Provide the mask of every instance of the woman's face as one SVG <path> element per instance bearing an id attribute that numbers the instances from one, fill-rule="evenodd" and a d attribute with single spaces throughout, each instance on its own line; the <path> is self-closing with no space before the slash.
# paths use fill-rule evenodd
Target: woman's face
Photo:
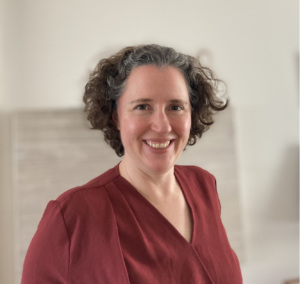
<path id="1" fill-rule="evenodd" d="M 122 142 L 125 150 L 123 161 L 126 166 L 132 167 L 136 167 L 145 172 L 151 174 L 158 174 L 166 172 L 172 168 L 182 152 L 186 145 L 189 137 L 191 125 L 191 109 L 187 87 L 183 75 L 175 67 L 165 67 L 160 70 L 156 67 L 151 65 L 136 67 L 128 77 L 125 90 L 118 102 L 118 129 L 120 130 Z"/>

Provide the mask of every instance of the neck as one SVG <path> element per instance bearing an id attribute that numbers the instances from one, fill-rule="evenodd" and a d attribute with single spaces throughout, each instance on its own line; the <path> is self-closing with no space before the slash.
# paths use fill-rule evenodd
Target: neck
<path id="1" fill-rule="evenodd" d="M 166 200 L 172 197 L 180 191 L 180 188 L 178 184 L 174 175 L 174 167 L 173 167 L 167 171 L 158 173 L 146 171 L 140 168 L 130 161 L 124 157 L 122 161 L 119 166 L 120 175 L 128 181 L 137 190 L 145 197 L 149 199 Z"/>

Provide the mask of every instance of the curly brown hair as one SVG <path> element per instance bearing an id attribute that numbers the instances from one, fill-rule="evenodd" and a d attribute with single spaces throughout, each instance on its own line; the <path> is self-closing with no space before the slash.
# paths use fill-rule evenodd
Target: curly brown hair
<path id="1" fill-rule="evenodd" d="M 103 131 L 105 141 L 115 150 L 116 154 L 120 157 L 124 155 L 124 148 L 121 139 L 120 131 L 116 127 L 113 113 L 117 114 L 118 101 L 124 91 L 127 78 L 133 69 L 139 66 L 148 65 L 153 65 L 162 68 L 166 66 L 171 66 L 177 68 L 183 75 L 186 81 L 192 110 L 190 134 L 187 145 L 195 145 L 197 138 L 201 138 L 203 132 L 207 131 L 214 122 L 213 116 L 217 111 L 224 110 L 228 104 L 228 100 L 225 101 L 217 96 L 219 90 L 220 82 L 224 85 L 223 81 L 217 79 L 210 69 L 202 66 L 197 58 L 177 52 L 172 48 L 152 44 L 127 47 L 110 57 L 100 60 L 95 69 L 91 74 L 88 82 L 85 87 L 85 91 L 83 99 L 88 119 L 92 125 L 92 129 L 99 129 Z"/>

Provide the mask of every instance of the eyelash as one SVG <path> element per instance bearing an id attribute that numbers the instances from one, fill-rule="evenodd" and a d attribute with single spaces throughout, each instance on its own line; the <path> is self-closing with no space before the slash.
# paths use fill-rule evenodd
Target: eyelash
<path id="1" fill-rule="evenodd" d="M 172 106 L 171 107 L 171 108 L 175 107 L 178 108 L 180 108 L 175 111 L 183 110 L 183 107 L 176 105 Z"/>
<path id="2" fill-rule="evenodd" d="M 136 109 L 139 110 L 146 110 L 143 108 L 144 109 L 140 109 L 140 107 L 148 107 L 148 105 L 144 104 L 142 105 L 140 105 L 136 106 Z"/>
<path id="3" fill-rule="evenodd" d="M 149 109 L 149 105 L 143 104 L 136 106 L 136 109 L 139 110 L 148 110 Z M 180 108 L 173 111 L 178 111 L 183 110 L 183 107 L 178 105 L 174 105 L 172 106 L 171 107 L 171 108 L 175 107 L 178 108 Z M 143 108 L 144 109 L 140 109 L 140 107 L 143 107 Z M 147 107 L 147 109 L 144 108 L 145 107 Z"/>

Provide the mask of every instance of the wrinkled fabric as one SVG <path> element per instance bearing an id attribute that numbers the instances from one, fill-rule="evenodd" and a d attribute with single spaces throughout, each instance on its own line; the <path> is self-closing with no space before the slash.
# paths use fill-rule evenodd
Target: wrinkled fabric
<path id="1" fill-rule="evenodd" d="M 189 166 L 175 166 L 175 177 L 180 185 L 192 215 L 193 227 L 191 243 L 187 241 L 165 217 L 125 179 L 119 173 L 118 165 L 88 183 L 65 192 L 55 200 L 49 202 L 28 249 L 23 268 L 22 284 L 36 284 L 45 283 L 68 284 L 98 283 L 113 284 L 156 284 L 169 283 L 242 284 L 241 272 L 237 256 L 231 248 L 220 217 L 220 206 L 214 176 L 199 167 Z"/>

